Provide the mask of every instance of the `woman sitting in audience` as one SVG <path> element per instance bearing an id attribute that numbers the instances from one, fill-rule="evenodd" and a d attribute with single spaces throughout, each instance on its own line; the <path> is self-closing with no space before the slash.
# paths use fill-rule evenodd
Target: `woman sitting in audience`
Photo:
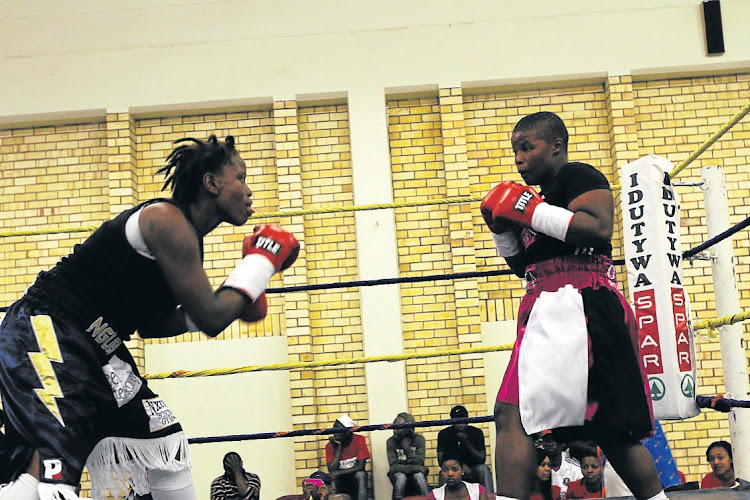
<path id="1" fill-rule="evenodd" d="M 464 469 L 464 465 L 459 457 L 446 454 L 442 456 L 441 467 L 441 474 L 445 483 L 444 485 L 431 491 L 428 497 L 429 500 L 488 500 L 484 487 L 477 483 L 468 483 L 463 481 Z"/>
<path id="2" fill-rule="evenodd" d="M 552 485 L 551 478 L 551 461 L 546 450 L 542 448 L 536 448 L 536 457 L 537 469 L 535 479 L 529 500 L 561 500 L 561 491 L 559 487 Z"/>
<path id="3" fill-rule="evenodd" d="M 602 462 L 597 449 L 588 449 L 581 454 L 581 470 L 584 477 L 569 484 L 565 498 L 570 499 L 604 498 L 602 475 L 603 471 Z"/>
<path id="4" fill-rule="evenodd" d="M 731 444 L 724 440 L 711 443 L 706 451 L 707 460 L 712 468 L 712 472 L 708 473 L 701 481 L 701 489 L 730 488 L 735 488 L 745 490 L 750 488 L 750 483 L 735 476 L 732 454 Z"/>

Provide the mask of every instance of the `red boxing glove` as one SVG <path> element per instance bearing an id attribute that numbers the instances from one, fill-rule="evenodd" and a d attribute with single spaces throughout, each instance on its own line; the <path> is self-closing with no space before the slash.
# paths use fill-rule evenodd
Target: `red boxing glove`
<path id="1" fill-rule="evenodd" d="M 532 227 L 533 214 L 537 206 L 544 201 L 541 197 L 533 188 L 516 183 L 512 181 L 508 181 L 495 188 L 502 188 L 499 193 L 495 196 L 495 203 L 492 216 L 494 224 L 505 225 L 510 224 L 530 228 Z"/>
<path id="2" fill-rule="evenodd" d="M 259 297 L 254 301 L 247 304 L 242 310 L 240 314 L 239 319 L 245 322 L 252 323 L 262 320 L 267 316 L 267 299 L 265 293 L 261 293 Z"/>
<path id="3" fill-rule="evenodd" d="M 543 199 L 533 188 L 510 182 L 498 197 L 493 212 L 493 224 L 501 226 L 509 224 L 513 224 L 528 228 L 555 238 L 564 241 L 574 213 L 564 208 L 548 204 Z"/>
<path id="4" fill-rule="evenodd" d="M 485 221 L 491 232 L 498 234 L 502 233 L 508 230 L 508 227 L 503 226 L 500 220 L 496 221 L 493 218 L 493 212 L 498 202 L 510 185 L 516 184 L 512 181 L 504 181 L 496 186 L 488 192 L 481 202 L 480 207 L 480 211 Z"/>
<path id="5" fill-rule="evenodd" d="M 282 271 L 290 267 L 297 258 L 300 250 L 300 245 L 296 238 L 290 233 L 278 226 L 266 224 L 261 224 L 255 227 L 253 234 L 249 235 L 244 238 L 242 251 L 243 257 L 255 253 L 265 256 L 272 264 L 277 272 Z"/>
<path id="6" fill-rule="evenodd" d="M 255 228 L 254 232 L 244 238 L 242 250 L 243 258 L 236 268 L 232 271 L 222 286 L 236 289 L 249 297 L 251 301 L 257 300 L 264 291 L 274 273 L 286 269 L 294 263 L 300 251 L 300 244 L 292 234 L 275 225 L 261 224 Z"/>

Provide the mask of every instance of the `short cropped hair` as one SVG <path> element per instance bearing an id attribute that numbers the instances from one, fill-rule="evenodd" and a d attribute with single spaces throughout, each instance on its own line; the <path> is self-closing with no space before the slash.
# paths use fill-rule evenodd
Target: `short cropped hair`
<path id="1" fill-rule="evenodd" d="M 567 150 L 569 137 L 567 129 L 563 121 L 559 116 L 551 112 L 543 111 L 527 115 L 518 121 L 513 131 L 515 133 L 536 130 L 539 134 L 546 142 L 551 143 L 558 138 L 562 138 L 565 149 Z"/>

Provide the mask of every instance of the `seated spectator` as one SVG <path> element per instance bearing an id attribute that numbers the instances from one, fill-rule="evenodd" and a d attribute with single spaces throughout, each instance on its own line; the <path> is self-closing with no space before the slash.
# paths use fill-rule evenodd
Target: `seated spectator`
<path id="1" fill-rule="evenodd" d="M 235 452 L 228 452 L 223 459 L 224 474 L 216 478 L 212 483 L 210 489 L 210 500 L 259 500 L 261 484 L 259 477 L 255 474 L 244 471 L 242 459 L 239 454 Z"/>
<path id="2" fill-rule="evenodd" d="M 425 496 L 429 495 L 430 489 L 426 477 L 429 471 L 425 465 L 425 455 L 426 451 L 425 440 L 422 435 L 415 433 L 414 428 L 393 429 L 393 436 L 387 439 L 386 447 L 389 469 L 388 476 L 393 485 L 392 500 L 400 500 L 409 493 Z M 413 423 L 415 420 L 413 416 L 406 412 L 402 412 L 395 418 L 394 423 Z"/>
<path id="3" fill-rule="evenodd" d="M 322 471 L 315 471 L 307 478 L 303 479 L 301 486 L 302 486 L 302 494 L 294 495 L 286 495 L 278 498 L 275 500 L 330 500 L 330 489 L 329 491 L 330 476 Z"/>
<path id="4" fill-rule="evenodd" d="M 565 497 L 567 499 L 575 499 L 604 498 L 603 485 L 602 479 L 603 471 L 601 459 L 596 450 L 588 449 L 581 454 L 581 470 L 583 478 L 569 484 Z"/>
<path id="5" fill-rule="evenodd" d="M 477 483 L 464 482 L 465 465 L 459 456 L 453 456 L 449 454 L 444 454 L 440 463 L 441 467 L 440 475 L 443 485 L 438 488 L 432 490 L 428 496 L 428 500 L 445 500 L 446 498 L 464 500 L 487 500 L 487 493 L 484 487 Z"/>
<path id="6" fill-rule="evenodd" d="M 542 446 L 547 453 L 550 460 L 552 485 L 556 486 L 560 488 L 561 496 L 565 496 L 569 483 L 579 480 L 583 477 L 581 470 L 580 463 L 573 459 L 564 451 L 566 447 L 565 443 L 558 442 L 554 436 L 554 432 L 545 431 L 542 440 Z"/>
<path id="7" fill-rule="evenodd" d="M 442 462 L 443 455 L 458 456 L 466 468 L 465 473 L 467 481 L 481 484 L 487 492 L 494 493 L 494 488 L 491 470 L 485 463 L 486 457 L 485 439 L 482 430 L 478 428 L 464 423 L 452 425 L 438 432 L 437 447 L 438 464 Z M 450 415 L 451 419 L 469 417 L 468 412 L 465 407 L 458 405 L 452 408 Z M 439 485 L 443 484 L 443 477 L 441 473 Z"/>
<path id="8" fill-rule="evenodd" d="M 551 462 L 548 452 L 543 448 L 536 448 L 536 458 L 537 470 L 531 490 L 531 494 L 528 500 L 559 500 L 563 497 L 559 486 L 553 485 L 551 477 Z"/>
<path id="9" fill-rule="evenodd" d="M 730 488 L 735 488 L 743 490 L 750 489 L 750 483 L 735 476 L 731 445 L 726 441 L 717 441 L 710 444 L 706 451 L 706 457 L 712 469 L 701 481 L 701 489 Z"/>
<path id="10" fill-rule="evenodd" d="M 332 482 L 331 493 L 346 493 L 358 500 L 368 500 L 368 480 L 365 468 L 367 461 L 371 456 L 364 436 L 355 434 L 348 429 L 342 429 L 342 431 L 332 434 L 325 448 L 327 465 Z M 335 422 L 333 427 L 355 427 L 355 423 L 347 414 L 343 414 Z"/>

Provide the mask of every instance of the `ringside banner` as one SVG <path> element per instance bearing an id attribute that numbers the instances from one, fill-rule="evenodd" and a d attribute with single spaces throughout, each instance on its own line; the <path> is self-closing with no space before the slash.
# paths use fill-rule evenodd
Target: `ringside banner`
<path id="1" fill-rule="evenodd" d="M 696 360 L 689 299 L 683 284 L 682 254 L 680 236 L 680 202 L 667 174 L 675 167 L 669 160 L 655 155 L 648 155 L 624 166 L 621 170 L 623 233 L 630 300 L 635 312 L 639 333 L 639 356 L 650 387 L 655 419 L 682 419 L 696 416 L 700 411 L 695 402 L 696 386 Z"/>

